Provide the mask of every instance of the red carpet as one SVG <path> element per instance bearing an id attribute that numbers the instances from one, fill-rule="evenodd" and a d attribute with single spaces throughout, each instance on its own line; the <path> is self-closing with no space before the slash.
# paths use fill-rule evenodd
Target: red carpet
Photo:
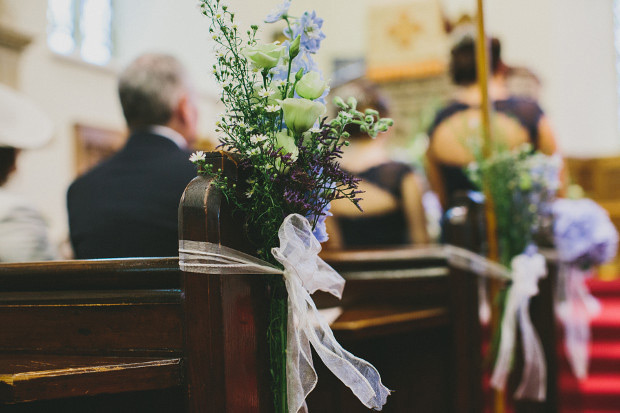
<path id="1" fill-rule="evenodd" d="M 590 367 L 588 379 L 580 381 L 574 378 L 567 362 L 563 356 L 564 352 L 563 341 L 559 343 L 559 354 L 561 355 L 559 389 L 561 413 L 620 413 L 620 281 L 607 282 L 596 280 L 590 280 L 588 284 L 593 295 L 599 299 L 602 305 L 601 314 L 591 322 L 592 334 L 592 341 L 590 351 Z"/>

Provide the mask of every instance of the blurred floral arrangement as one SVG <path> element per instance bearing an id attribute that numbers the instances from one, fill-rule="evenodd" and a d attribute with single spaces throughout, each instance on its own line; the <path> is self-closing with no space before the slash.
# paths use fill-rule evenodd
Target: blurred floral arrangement
<path id="1" fill-rule="evenodd" d="M 499 146 L 488 159 L 484 159 L 478 147 L 474 152 L 477 161 L 467 168 L 468 176 L 481 188 L 486 188 L 494 203 L 501 263 L 513 268 L 513 286 L 499 295 L 499 302 L 506 319 L 506 310 L 511 308 L 511 297 L 520 288 L 515 288 L 516 283 L 521 283 L 533 269 L 529 264 L 523 267 L 528 271 L 522 271 L 514 264 L 519 260 L 526 260 L 533 255 L 533 248 L 542 233 L 549 231 L 558 257 L 560 266 L 556 292 L 556 313 L 565 326 L 567 355 L 574 373 L 580 379 L 587 376 L 590 332 L 589 320 L 600 311 L 600 306 L 595 298 L 591 295 L 585 282 L 593 266 L 609 261 L 615 257 L 618 246 L 618 234 L 606 211 L 591 199 L 555 199 L 555 195 L 560 186 L 559 173 L 562 161 L 558 155 L 548 156 L 532 151 L 531 145 L 524 145 L 514 152 Z M 542 389 L 542 375 L 532 376 L 528 381 L 523 381 L 519 396 L 537 397 L 543 394 L 542 390 L 538 395 L 533 390 Z M 514 342 L 514 337 L 505 338 L 505 320 L 496 333 L 495 349 L 499 346 L 500 360 L 503 346 L 510 347 L 504 343 Z M 537 280 L 530 280 L 531 293 L 537 291 Z M 504 385 L 494 376 L 491 383 L 499 388 Z M 510 352 L 505 350 L 503 359 L 508 361 Z M 536 339 L 530 338 L 532 348 L 536 347 Z M 502 343 L 496 343 L 500 336 Z M 526 303 L 525 295 L 521 299 Z"/>
<path id="2" fill-rule="evenodd" d="M 222 0 L 200 0 L 201 13 L 210 19 L 209 31 L 216 46 L 216 62 L 213 66 L 213 74 L 222 88 L 221 100 L 226 109 L 216 124 L 222 150 L 228 152 L 248 175 L 244 182 L 229 182 L 220 170 L 209 164 L 205 152 L 195 152 L 190 159 L 197 167 L 199 174 L 208 177 L 221 191 L 231 205 L 244 216 L 247 236 L 256 248 L 256 255 L 271 264 L 284 266 L 283 277 L 274 277 L 271 287 L 270 322 L 268 329 L 274 408 L 276 412 L 296 412 L 305 405 L 304 399 L 316 384 L 310 349 L 310 341 L 326 364 L 368 407 L 380 410 L 389 392 L 381 383 L 378 372 L 372 366 L 342 349 L 325 323 L 317 321 L 319 316 L 309 294 L 320 288 L 339 297 L 345 281 L 317 256 L 321 242 L 327 240 L 325 221 L 332 199 L 348 199 L 359 208 L 358 180 L 341 169 L 338 161 L 349 136 L 345 129 L 353 123 L 373 138 L 393 125 L 392 119 L 381 118 L 376 110 L 358 111 L 355 98 L 333 100 L 339 111 L 331 120 L 326 117 L 325 98 L 330 89 L 314 59 L 325 36 L 321 30 L 324 21 L 313 12 L 304 12 L 299 18 L 289 15 L 290 0 L 281 4 L 266 17 L 265 23 L 285 22 L 284 42 L 263 43 L 256 37 L 260 27 L 253 25 L 247 30 L 240 29 L 234 12 Z M 301 250 L 309 252 L 310 256 L 300 256 Z M 311 231 L 307 238 L 306 227 Z M 295 369 L 297 376 L 290 376 Z"/>
<path id="3" fill-rule="evenodd" d="M 595 202 L 590 199 L 559 199 L 553 203 L 552 209 L 554 220 L 553 230 L 555 243 L 560 261 L 576 265 L 583 269 L 588 269 L 593 266 L 602 264 L 609 261 L 615 257 L 618 246 L 618 234 L 606 211 Z"/>
<path id="4" fill-rule="evenodd" d="M 512 277 L 510 285 L 500 291 L 497 301 L 502 320 L 495 331 L 490 353 L 495 360 L 490 386 L 500 390 L 505 389 L 509 373 L 512 368 L 518 325 L 525 359 L 520 383 L 513 395 L 519 399 L 545 400 L 546 396 L 546 364 L 541 343 L 529 315 L 529 300 L 538 293 L 538 281 L 546 275 L 545 258 L 537 252 L 535 236 L 550 220 L 552 202 L 560 185 L 559 176 L 561 161 L 560 156 L 548 156 L 534 151 L 531 145 L 525 144 L 513 151 L 501 143 L 495 143 L 491 156 L 484 158 L 481 146 L 472 148 L 476 161 L 467 167 L 466 171 L 471 180 L 491 198 L 497 225 L 497 235 L 500 263 L 511 269 Z"/>
<path id="5" fill-rule="evenodd" d="M 560 263 L 556 294 L 556 314 L 563 323 L 565 330 L 565 343 L 568 360 L 576 377 L 582 379 L 587 376 L 589 360 L 590 319 L 600 313 L 600 305 L 597 299 L 592 296 L 585 280 L 590 277 L 593 267 L 609 261 L 615 257 L 618 247 L 618 234 L 606 210 L 590 199 L 583 199 L 559 199 L 554 202 L 552 209 L 554 219 L 553 228 L 553 236 Z"/>
<path id="6" fill-rule="evenodd" d="M 496 149 L 491 157 L 484 159 L 480 151 L 475 151 L 477 161 L 468 166 L 467 171 L 469 177 L 480 188 L 486 187 L 493 199 L 497 222 L 498 238 L 501 263 L 508 267 L 513 257 L 524 252 L 527 246 L 533 242 L 535 235 L 551 217 L 551 204 L 560 185 L 559 176 L 561 165 L 561 158 L 557 155 L 547 156 L 539 152 L 534 152 L 531 145 L 526 144 L 513 151 L 501 146 Z"/>

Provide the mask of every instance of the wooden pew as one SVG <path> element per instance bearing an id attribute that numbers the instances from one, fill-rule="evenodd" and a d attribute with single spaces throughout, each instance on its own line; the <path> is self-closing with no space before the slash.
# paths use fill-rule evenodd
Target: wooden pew
<path id="1" fill-rule="evenodd" d="M 0 408 L 10 412 L 97 411 L 158 412 L 272 412 L 266 345 L 268 276 L 181 273 L 176 258 L 60 262 L 0 265 Z M 320 308 L 342 306 L 343 314 L 332 324 L 335 333 L 346 349 L 376 365 L 387 386 L 395 390 L 384 411 L 394 412 L 429 411 L 481 412 L 481 367 L 476 278 L 470 272 L 453 267 L 437 250 L 405 249 L 325 254 L 324 258 L 348 280 L 342 302 L 318 293 L 315 297 Z M 201 178 L 189 185 L 180 204 L 180 239 L 216 242 L 247 252 L 238 217 L 233 216 L 220 193 Z M 367 411 L 316 359 L 320 379 L 318 388 L 312 393 L 308 404 L 313 412 Z M 226 175 L 236 180 L 238 171 L 223 157 L 220 165 Z"/>
<path id="2" fill-rule="evenodd" d="M 183 404 L 182 389 L 184 371 L 182 363 L 183 349 L 180 276 L 176 259 L 116 260 L 60 262 L 21 264 L 5 264 L 0 267 L 0 283 L 3 287 L 0 293 L 0 403 L 12 405 L 2 406 L 2 411 L 104 411 L 111 406 L 124 406 L 129 411 L 137 406 L 153 412 L 170 411 L 172 401 Z"/>
<path id="3" fill-rule="evenodd" d="M 521 413 L 553 413 L 558 411 L 559 407 L 558 381 L 559 375 L 558 334 L 559 326 L 555 318 L 554 303 L 554 293 L 557 280 L 558 268 L 556 253 L 550 249 L 542 249 L 541 253 L 546 257 L 548 276 L 539 281 L 539 294 L 532 298 L 530 304 L 530 316 L 541 341 L 545 355 L 547 366 L 547 394 L 545 402 L 536 402 L 524 400 L 518 401 L 512 401 L 512 395 L 520 382 L 523 365 L 523 350 L 521 344 L 520 332 L 517 332 L 517 344 L 514 364 L 506 393 L 516 412 Z M 470 195 L 463 193 L 456 200 L 455 204 L 447 212 L 445 226 L 445 242 L 464 248 L 483 255 L 486 251 L 485 220 L 483 199 L 476 195 Z M 497 291 L 507 286 L 502 284 L 495 284 L 493 288 Z"/>
<path id="4" fill-rule="evenodd" d="M 130 411 L 175 411 L 185 404 L 191 362 L 208 380 L 192 390 L 194 403 L 199 396 L 208 406 L 221 405 L 208 411 L 271 411 L 269 406 L 260 406 L 260 398 L 250 397 L 238 388 L 261 390 L 265 400 L 270 401 L 266 377 L 261 383 L 247 379 L 261 369 L 245 367 L 245 374 L 230 375 L 244 362 L 244 348 L 230 348 L 230 339 L 242 343 L 238 336 L 221 334 L 224 320 L 232 330 L 235 323 L 248 324 L 248 315 L 257 313 L 251 307 L 235 304 L 232 280 L 220 294 L 229 305 L 216 304 L 220 314 L 227 313 L 230 317 L 199 317 L 194 322 L 220 323 L 209 336 L 197 337 L 199 343 L 193 350 L 189 340 L 200 328 L 184 333 L 183 298 L 189 295 L 179 288 L 182 279 L 176 259 L 134 259 L 0 265 L 0 281 L 7 287 L 0 295 L 0 394 L 3 411 L 105 411 L 112 408 Z M 477 411 L 473 406 L 480 402 L 479 349 L 476 332 L 477 302 L 464 301 L 466 289 L 475 297 L 474 278 L 448 266 L 444 256 L 430 256 L 423 248 L 389 251 L 369 251 L 325 254 L 325 258 L 348 280 L 342 302 L 321 294 L 315 295 L 319 307 L 343 306 L 343 313 L 332 326 L 339 341 L 356 355 L 367 359 L 380 369 L 385 383 L 396 392 L 390 397 L 388 411 L 432 410 Z M 366 411 L 362 405 L 316 360 L 320 381 L 309 402 L 312 412 Z M 245 328 L 245 348 L 250 348 L 265 337 Z M 204 349 L 219 343 L 221 348 L 210 354 Z M 219 359 L 219 366 L 198 369 Z M 253 365 L 267 362 L 265 353 Z M 197 404 L 187 411 L 205 411 Z M 233 378 L 229 383 L 221 379 L 221 374 Z"/>

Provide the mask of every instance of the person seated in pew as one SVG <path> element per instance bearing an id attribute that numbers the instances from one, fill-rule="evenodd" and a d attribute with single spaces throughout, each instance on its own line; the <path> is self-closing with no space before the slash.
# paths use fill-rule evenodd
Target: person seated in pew
<path id="1" fill-rule="evenodd" d="M 0 262 L 15 262 L 51 260 L 57 258 L 57 253 L 49 241 L 47 226 L 42 216 L 23 198 L 6 190 L 4 185 L 12 174 L 17 168 L 17 158 L 20 150 L 37 148 L 42 146 L 51 139 L 53 130 L 52 123 L 48 116 L 35 106 L 29 99 L 6 86 L 0 84 Z"/>
<path id="2" fill-rule="evenodd" d="M 361 205 L 363 212 L 348 200 L 337 200 L 332 202 L 331 209 L 333 216 L 326 220 L 327 228 L 330 239 L 327 247 L 333 249 L 385 246 L 428 243 L 427 222 L 422 202 L 423 186 L 420 177 L 410 165 L 391 160 L 385 145 L 390 132 L 380 134 L 374 139 L 361 131 L 357 125 L 350 128 L 350 145 L 343 148 L 341 167 L 361 179 L 359 189 L 363 191 Z M 388 104 L 375 85 L 363 79 L 357 79 L 344 84 L 333 91 L 334 95 L 355 97 L 358 102 L 357 109 L 363 112 L 368 108 L 376 109 L 382 118 L 389 115 Z"/>
<path id="3" fill-rule="evenodd" d="M 196 139 L 197 114 L 196 93 L 185 69 L 173 56 L 158 54 L 146 54 L 137 58 L 121 73 L 118 85 L 120 101 L 130 134 L 127 144 L 115 155 L 74 181 L 68 190 L 67 199 L 71 242 L 77 259 L 156 256 L 178 256 L 178 204 L 185 187 L 197 173 L 189 160 L 189 150 Z"/>
<path id="4" fill-rule="evenodd" d="M 475 42 L 473 33 L 466 31 L 451 50 L 450 73 L 453 83 L 458 87 L 452 100 L 437 113 L 428 133 L 430 141 L 426 156 L 426 171 L 432 190 L 436 192 L 445 211 L 450 207 L 457 196 L 462 196 L 464 192 L 477 189 L 464 173 L 463 168 L 475 159 L 467 141 L 473 136 L 480 136 L 481 122 L 481 94 L 477 82 Z M 498 39 L 491 39 L 491 65 L 492 77 L 489 84 L 489 95 L 494 111 L 492 118 L 492 137 L 503 142 L 510 148 L 515 148 L 525 143 L 530 143 L 534 149 L 548 155 L 554 154 L 557 150 L 556 142 L 548 120 L 537 102 L 530 98 L 514 96 L 510 94 L 505 81 L 505 66 L 501 59 L 501 46 Z"/>

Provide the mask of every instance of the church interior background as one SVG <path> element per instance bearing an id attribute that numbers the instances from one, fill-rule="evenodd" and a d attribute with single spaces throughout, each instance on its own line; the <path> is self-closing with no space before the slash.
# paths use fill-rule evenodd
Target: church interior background
<path id="1" fill-rule="evenodd" d="M 200 134 L 205 147 L 213 147 L 215 141 L 214 120 L 219 111 L 217 86 L 210 75 L 212 45 L 208 36 L 207 25 L 193 1 L 176 2 L 135 0 L 128 2 L 105 0 L 3 0 L 0 5 L 0 79 L 31 97 L 55 122 L 54 140 L 44 148 L 24 153 L 20 158 L 18 171 L 9 184 L 10 189 L 23 195 L 39 208 L 50 224 L 53 241 L 60 246 L 67 238 L 65 195 L 68 185 L 96 153 L 110 151 L 122 145 L 124 124 L 116 93 L 116 73 L 133 58 L 146 50 L 174 53 L 186 64 L 200 91 Z M 618 102 L 618 2 L 558 1 L 525 0 L 517 3 L 506 0 L 487 2 L 487 32 L 501 39 L 504 61 L 535 74 L 536 81 L 527 77 L 515 88 L 526 94 L 539 94 L 541 105 L 551 119 L 563 156 L 570 158 L 610 157 L 620 153 Z M 377 5 L 372 1 L 340 2 L 317 0 L 311 5 L 326 22 L 323 29 L 327 36 L 319 62 L 329 78 L 337 80 L 337 69 L 364 70 L 384 88 L 394 103 L 397 124 L 395 146 L 408 148 L 394 152 L 414 163 L 423 150 L 423 133 L 434 110 L 449 96 L 450 84 L 446 74 L 450 37 L 446 27 L 475 15 L 475 2 L 471 0 L 445 0 L 387 1 Z M 258 17 L 278 1 L 268 0 L 266 4 L 239 0 L 239 19 L 248 24 L 261 22 Z M 614 209 L 614 178 L 585 182 L 609 201 L 609 208 Z M 613 164 L 607 163 L 605 173 L 613 175 Z M 89 47 L 94 48 L 90 56 L 79 53 Z M 292 12 L 303 6 L 293 3 Z M 275 33 L 263 33 L 267 39 Z"/>
<path id="2" fill-rule="evenodd" d="M 65 192 L 75 177 L 121 147 L 127 135 L 117 95 L 116 83 L 119 70 L 142 52 L 156 51 L 174 54 L 186 65 L 199 90 L 200 116 L 199 120 L 200 148 L 211 149 L 218 145 L 214 122 L 221 111 L 218 87 L 210 75 L 213 58 L 207 23 L 193 0 L 0 0 L 0 81 L 29 96 L 53 119 L 54 139 L 43 148 L 22 153 L 16 173 L 6 187 L 34 204 L 48 222 L 52 240 L 66 258 L 70 257 Z M 620 222 L 620 0 L 490 0 L 485 5 L 487 32 L 501 40 L 503 60 L 519 71 L 511 87 L 513 92 L 538 99 L 554 128 L 561 152 L 568 162 L 571 181 L 577 183 L 609 212 L 617 228 Z M 322 29 L 327 37 L 317 61 L 334 83 L 362 74 L 377 82 L 393 103 L 396 126 L 391 148 L 394 158 L 416 165 L 421 164 L 428 138 L 425 133 L 434 114 L 452 93 L 447 67 L 450 47 L 455 35 L 451 28 L 472 20 L 476 12 L 475 0 L 357 0 L 353 1 L 313 0 L 310 5 L 293 1 L 292 14 L 311 6 L 325 21 Z M 231 0 L 243 24 L 261 24 L 261 17 L 281 0 Z M 616 278 L 619 268 L 611 266 L 600 271 L 604 277 Z M 261 32 L 261 37 L 268 40 L 277 37 L 277 32 Z"/>

